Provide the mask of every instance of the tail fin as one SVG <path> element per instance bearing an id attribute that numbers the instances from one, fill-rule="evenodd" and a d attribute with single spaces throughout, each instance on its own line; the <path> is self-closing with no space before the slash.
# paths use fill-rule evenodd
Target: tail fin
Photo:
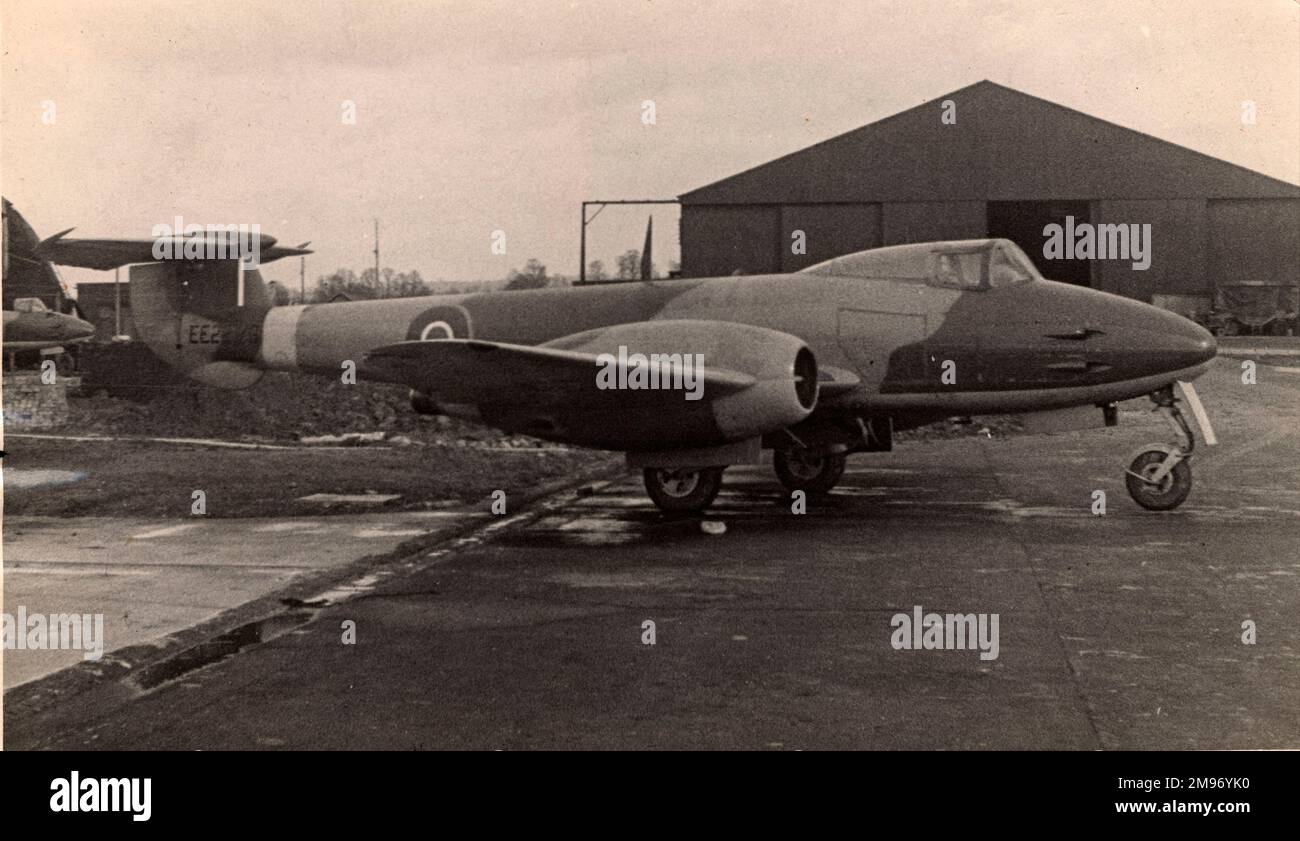
<path id="1" fill-rule="evenodd" d="M 155 355 L 197 381 L 220 388 L 246 388 L 257 382 L 264 371 L 257 365 L 263 321 L 270 307 L 265 285 L 256 269 L 248 269 L 237 259 L 197 262 L 174 261 L 133 266 L 130 270 L 130 296 L 137 333 Z"/>

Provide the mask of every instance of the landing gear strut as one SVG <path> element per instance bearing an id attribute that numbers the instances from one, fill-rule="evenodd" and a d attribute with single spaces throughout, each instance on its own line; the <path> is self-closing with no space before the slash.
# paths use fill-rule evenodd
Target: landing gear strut
<path id="1" fill-rule="evenodd" d="M 1149 444 L 1135 456 L 1126 472 L 1125 481 L 1128 492 L 1137 504 L 1146 509 L 1159 511 L 1172 510 L 1184 502 L 1193 486 L 1190 461 L 1195 445 L 1195 437 L 1180 408 L 1171 385 L 1149 395 L 1157 408 L 1166 418 L 1175 432 L 1185 438 L 1186 444 Z"/>

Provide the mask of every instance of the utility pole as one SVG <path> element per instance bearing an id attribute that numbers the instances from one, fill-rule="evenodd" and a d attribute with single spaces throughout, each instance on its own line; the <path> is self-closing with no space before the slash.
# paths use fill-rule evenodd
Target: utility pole
<path id="1" fill-rule="evenodd" d="M 114 269 L 115 273 L 114 287 L 115 291 L 115 305 L 114 309 L 115 315 L 115 326 L 114 337 L 122 335 L 121 312 L 121 306 L 120 267 Z"/>
<path id="2" fill-rule="evenodd" d="M 305 255 L 301 255 L 300 260 L 300 304 L 305 304 Z"/>
<path id="3" fill-rule="evenodd" d="M 378 295 L 380 279 L 380 261 L 379 238 L 379 225 L 377 217 L 374 222 L 375 236 L 374 234 L 375 245 L 374 250 L 376 279 L 375 277 L 376 293 Z"/>

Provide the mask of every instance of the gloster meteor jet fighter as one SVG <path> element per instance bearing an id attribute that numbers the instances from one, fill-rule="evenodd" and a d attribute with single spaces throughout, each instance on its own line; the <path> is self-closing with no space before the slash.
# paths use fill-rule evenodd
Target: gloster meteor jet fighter
<path id="1" fill-rule="evenodd" d="M 16 299 L 14 310 L 3 310 L 3 351 L 50 349 L 87 340 L 95 333 L 95 326 L 73 315 L 50 311 L 39 298 Z"/>
<path id="2" fill-rule="evenodd" d="M 841 477 L 848 454 L 890 450 L 893 433 L 954 415 L 1045 412 L 1088 406 L 1113 423 L 1116 401 L 1148 394 L 1187 440 L 1144 447 L 1126 467 L 1126 484 L 1135 501 L 1149 509 L 1174 509 L 1189 494 L 1194 437 L 1181 409 L 1188 404 L 1210 444 L 1214 435 L 1189 383 L 1206 370 L 1217 349 L 1211 334 L 1189 320 L 1141 302 L 1044 279 L 1024 253 L 1009 240 L 990 239 L 895 246 L 842 256 L 792 274 L 653 281 L 271 308 L 254 274 L 237 297 L 234 274 L 208 270 L 200 283 L 175 262 L 135 267 L 131 283 L 137 330 L 157 355 L 206 383 L 244 387 L 266 370 L 305 371 L 336 378 L 352 363 L 360 377 L 409 387 L 415 411 L 453 415 L 552 441 L 624 452 L 630 465 L 642 469 L 649 496 L 662 510 L 698 512 L 713 502 L 727 465 L 759 462 L 770 449 L 777 475 L 787 489 L 827 493 Z"/>

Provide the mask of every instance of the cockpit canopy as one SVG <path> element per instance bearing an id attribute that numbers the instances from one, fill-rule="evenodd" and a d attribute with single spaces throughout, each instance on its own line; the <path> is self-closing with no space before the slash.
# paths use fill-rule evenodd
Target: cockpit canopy
<path id="1" fill-rule="evenodd" d="M 804 269 L 802 273 L 836 277 L 907 280 L 922 281 L 935 286 L 968 290 L 980 290 L 1009 286 L 1043 279 L 1031 261 L 1016 244 L 1006 239 L 982 239 L 901 245 L 869 250 L 834 258 Z"/>
<path id="2" fill-rule="evenodd" d="M 42 300 L 38 298 L 16 298 L 13 307 L 16 312 L 29 313 L 45 312 L 49 310 Z"/>

